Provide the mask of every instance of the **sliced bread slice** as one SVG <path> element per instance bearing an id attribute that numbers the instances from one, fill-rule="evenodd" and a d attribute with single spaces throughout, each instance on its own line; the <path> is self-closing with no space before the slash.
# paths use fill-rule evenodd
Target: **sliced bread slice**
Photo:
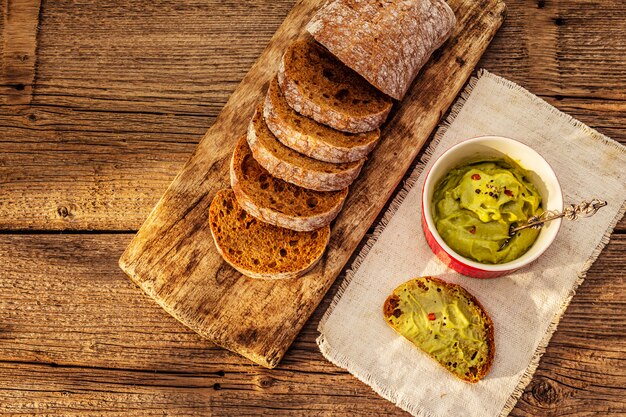
<path id="1" fill-rule="evenodd" d="M 224 189 L 219 191 L 212 201 L 209 210 L 210 229 L 218 251 L 226 262 L 243 274 L 251 278 L 264 279 L 280 279 L 295 278 L 301 276 L 313 267 L 323 254 L 330 237 L 330 227 L 326 226 L 320 229 L 308 232 L 298 232 L 262 222 L 251 216 L 238 205 L 234 192 L 230 189 Z"/>
<path id="2" fill-rule="evenodd" d="M 358 175 L 365 160 L 338 164 L 321 161 L 305 156 L 282 144 L 273 134 L 266 125 L 262 113 L 262 102 L 257 109 L 248 127 L 247 139 L 255 160 L 273 176 L 302 187 L 319 191 L 334 191 L 341 190 L 349 186 Z"/>
<path id="3" fill-rule="evenodd" d="M 356 134 L 338 131 L 299 114 L 290 107 L 281 91 L 276 78 L 271 81 L 264 103 L 263 114 L 267 125 L 274 135 L 285 145 L 312 158 L 335 163 L 350 162 L 365 158 L 376 145 L 380 136 L 380 129 Z"/>
<path id="4" fill-rule="evenodd" d="M 355 133 L 367 132 L 380 127 L 387 117 L 392 107 L 392 100 L 370 84 L 362 77 L 342 63 L 320 45 L 306 39 L 294 42 L 287 49 L 283 56 L 279 67 L 278 80 L 285 97 L 290 106 L 299 113 L 337 130 Z"/>
<path id="5" fill-rule="evenodd" d="M 348 188 L 339 191 L 323 192 L 306 189 L 271 176 L 254 158 L 244 135 L 239 140 L 231 159 L 230 172 L 231 186 L 241 207 L 251 215 L 261 220 L 274 225 L 298 231 L 311 231 L 327 225 L 339 214 L 348 193 Z"/>
<path id="6" fill-rule="evenodd" d="M 397 287 L 384 303 L 383 310 L 384 317 L 388 324 L 401 335 L 430 356 L 446 369 L 459 378 L 468 382 L 475 383 L 485 376 L 491 367 L 495 353 L 494 329 L 492 320 L 477 299 L 462 287 L 431 277 L 421 277 L 406 282 Z"/>

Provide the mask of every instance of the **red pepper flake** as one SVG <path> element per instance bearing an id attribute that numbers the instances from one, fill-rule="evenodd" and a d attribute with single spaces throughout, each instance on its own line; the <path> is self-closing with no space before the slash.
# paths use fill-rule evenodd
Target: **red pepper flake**
<path id="1" fill-rule="evenodd" d="M 471 177 L 472 180 L 480 180 L 481 178 L 481 176 L 480 175 L 476 173 L 477 174 L 473 174 Z"/>
<path id="2" fill-rule="evenodd" d="M 473 226 L 468 230 L 470 232 L 468 233 L 475 234 L 476 232 L 476 228 L 477 227 Z"/>
<path id="3" fill-rule="evenodd" d="M 430 321 L 434 321 L 436 319 L 435 314 L 436 313 L 430 313 L 428 314 L 428 318 Z"/>
<path id="4" fill-rule="evenodd" d="M 513 197 L 513 192 L 509 190 L 506 190 L 505 188 L 504 192 L 507 196 L 512 197 Z"/>

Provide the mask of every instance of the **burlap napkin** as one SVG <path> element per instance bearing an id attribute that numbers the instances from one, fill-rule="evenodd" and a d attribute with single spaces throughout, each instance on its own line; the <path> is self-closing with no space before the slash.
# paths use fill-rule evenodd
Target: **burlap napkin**
<path id="1" fill-rule="evenodd" d="M 612 230 L 626 210 L 626 148 L 577 121 L 515 84 L 482 70 L 470 83 L 452 110 L 449 118 L 439 130 L 422 163 L 415 170 L 385 216 L 376 232 L 359 255 L 332 304 L 319 326 L 318 344 L 325 357 L 372 387 L 377 393 L 416 416 L 495 416 L 508 414 L 532 377 L 547 344 L 577 287 L 583 280 L 586 272 L 608 241 Z M 566 204 L 596 197 L 607 200 L 609 204 L 593 217 L 572 222 L 565 220 L 553 245 L 531 266 L 509 276 L 490 280 L 466 278 L 445 267 L 432 253 L 425 240 L 420 223 L 420 201 L 425 172 L 441 153 L 461 140 L 486 134 L 502 135 L 516 139 L 534 148 L 552 165 L 561 183 Z M 383 320 L 381 310 L 384 300 L 396 286 L 411 278 L 425 275 L 436 275 L 448 281 L 461 284 L 479 299 L 493 319 L 495 327 L 496 355 L 491 371 L 485 379 L 473 385 L 458 380 L 392 330 Z"/>

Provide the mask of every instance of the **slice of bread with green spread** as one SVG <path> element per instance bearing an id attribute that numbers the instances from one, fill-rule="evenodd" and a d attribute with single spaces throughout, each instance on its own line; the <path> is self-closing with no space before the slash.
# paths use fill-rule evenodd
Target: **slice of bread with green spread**
<path id="1" fill-rule="evenodd" d="M 305 156 L 282 144 L 267 127 L 262 114 L 264 106 L 261 102 L 249 125 L 247 136 L 248 143 L 257 162 L 262 166 L 273 176 L 302 187 L 319 191 L 334 191 L 341 190 L 349 186 L 358 175 L 365 160 L 338 164 L 321 161 Z"/>
<path id="2" fill-rule="evenodd" d="M 309 271 L 322 256 L 329 240 L 330 232 L 329 226 L 308 232 L 299 232 L 279 227 L 262 222 L 251 216 L 239 206 L 232 189 L 219 190 L 209 207 L 209 217 L 210 229 L 218 251 L 226 262 L 243 274 L 251 278 L 264 279 L 283 279 L 299 277 Z"/>
<path id="3" fill-rule="evenodd" d="M 246 212 L 261 220 L 274 225 L 298 231 L 311 231 L 327 225 L 335 218 L 340 211 L 348 192 L 347 188 L 339 191 L 323 192 L 306 189 L 271 176 L 253 157 L 245 136 L 241 136 L 231 159 L 230 172 L 231 186 L 239 204 Z"/>
<path id="4" fill-rule="evenodd" d="M 278 81 L 288 104 L 299 113 L 337 130 L 354 133 L 368 132 L 380 127 L 386 119 L 392 107 L 392 100 L 374 87 L 358 74 L 346 66 L 321 46 L 313 41 L 304 39 L 293 42 L 286 50 L 279 66 Z"/>
<path id="5" fill-rule="evenodd" d="M 495 353 L 494 328 L 491 319 L 478 300 L 461 286 L 430 277 L 422 277 L 408 281 L 397 287 L 386 300 L 383 307 L 384 318 L 392 328 L 434 359 L 446 369 L 459 378 L 468 382 L 475 383 L 484 377 L 491 367 Z"/>
<path id="6" fill-rule="evenodd" d="M 365 158 L 376 145 L 380 137 L 380 128 L 369 132 L 355 134 L 338 131 L 299 114 L 289 106 L 281 91 L 276 78 L 271 81 L 264 103 L 263 113 L 266 124 L 275 136 L 285 145 L 312 158 L 328 162 L 339 163 L 355 161 Z"/>

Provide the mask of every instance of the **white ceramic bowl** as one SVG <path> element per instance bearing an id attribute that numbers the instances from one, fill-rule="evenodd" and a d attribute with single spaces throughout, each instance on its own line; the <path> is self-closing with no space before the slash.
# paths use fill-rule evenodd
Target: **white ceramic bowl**
<path id="1" fill-rule="evenodd" d="M 483 136 L 464 141 L 448 149 L 433 165 L 427 175 L 422 192 L 422 221 L 425 234 L 430 247 L 437 256 L 451 268 L 464 275 L 477 278 L 490 278 L 505 275 L 529 264 L 538 258 L 553 243 L 561 224 L 561 219 L 549 222 L 541 229 L 536 241 L 526 253 L 513 261 L 501 264 L 483 264 L 457 254 L 444 242 L 437 231 L 433 220 L 431 203 L 434 190 L 438 182 L 451 169 L 465 162 L 482 158 L 501 158 L 508 156 L 529 172 L 529 180 L 535 185 L 542 197 L 542 206 L 544 210 L 563 210 L 563 200 L 560 184 L 552 168 L 536 151 L 516 140 L 499 136 Z"/>

